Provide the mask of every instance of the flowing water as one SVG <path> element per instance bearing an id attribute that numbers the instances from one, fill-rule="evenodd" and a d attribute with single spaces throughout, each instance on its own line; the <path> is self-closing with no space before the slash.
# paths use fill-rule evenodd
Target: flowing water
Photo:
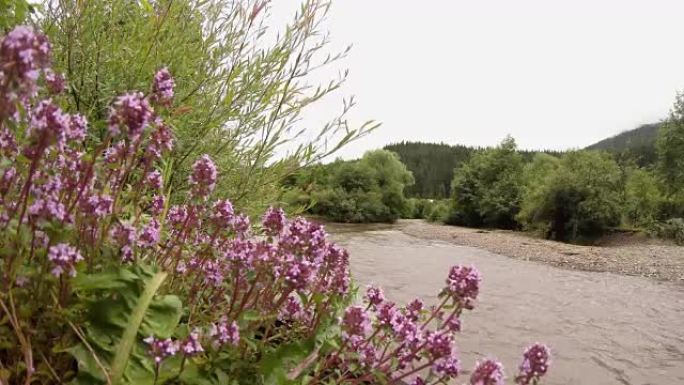
<path id="1" fill-rule="evenodd" d="M 419 296 L 429 303 L 436 303 L 436 295 L 443 285 L 449 268 L 456 264 L 472 264 L 481 269 L 483 280 L 476 309 L 463 315 L 463 330 L 457 341 L 464 369 L 470 369 L 478 358 L 495 357 L 503 362 L 509 379 L 515 374 L 523 349 L 532 342 L 543 342 L 551 347 L 553 355 L 552 369 L 543 383 L 551 385 L 587 384 L 592 385 L 656 385 L 684 385 L 684 285 L 657 282 L 649 279 L 611 274 L 570 271 L 535 263 L 511 259 L 479 249 L 412 237 L 391 226 L 342 226 L 328 225 L 333 238 L 350 251 L 352 273 L 358 284 L 376 284 L 384 288 L 386 296 L 395 302 L 405 303 Z"/>

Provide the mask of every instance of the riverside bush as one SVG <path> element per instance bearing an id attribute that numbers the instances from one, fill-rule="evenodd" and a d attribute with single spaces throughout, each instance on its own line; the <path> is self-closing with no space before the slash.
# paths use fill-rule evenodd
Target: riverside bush
<path id="1" fill-rule="evenodd" d="M 460 374 L 459 359 L 454 346 L 462 312 L 473 309 L 479 292 L 480 274 L 474 267 L 455 266 L 450 270 L 438 305 L 428 308 L 418 299 L 403 307 L 387 301 L 379 288 L 369 287 L 362 303 L 354 302 L 346 251 L 328 240 L 323 228 L 302 218 L 287 219 L 281 209 L 270 208 L 255 227 L 247 216 L 235 212 L 229 200 L 213 198 L 218 180 L 218 170 L 210 156 L 203 155 L 194 161 L 187 180 L 189 188 L 182 203 L 170 204 L 166 179 L 171 172 L 166 156 L 173 146 L 174 132 L 163 122 L 176 85 L 168 70 L 158 69 L 147 92 L 129 92 L 114 99 L 105 121 L 89 123 L 82 116 L 62 109 L 66 80 L 50 68 L 51 45 L 45 36 L 27 27 L 17 27 L 0 39 L 0 255 L 1 259 L 0 380 L 1 384 L 229 384 L 397 384 L 405 379 L 413 384 L 444 383 Z M 527 349 L 514 381 L 519 384 L 536 384 L 549 368 L 549 349 L 536 343 Z M 480 360 L 468 380 L 471 385 L 503 384 L 504 376 L 501 364 L 491 359 Z M 83 144 L 91 125 L 107 127 L 102 141 L 91 147 Z"/>
<path id="2" fill-rule="evenodd" d="M 283 198 L 292 207 L 305 207 L 309 213 L 322 216 L 334 221 L 359 223 L 376 222 L 393 222 L 399 218 L 408 214 L 410 202 L 404 195 L 404 189 L 414 182 L 412 175 L 401 162 L 396 154 L 385 150 L 367 151 L 361 159 L 353 161 L 337 161 L 327 165 L 316 165 L 305 170 L 288 182 L 289 187 Z"/>
<path id="3" fill-rule="evenodd" d="M 661 222 L 657 222 L 651 225 L 650 231 L 657 236 L 661 238 L 674 240 L 677 244 L 684 245 L 684 218 L 672 218 Z"/>

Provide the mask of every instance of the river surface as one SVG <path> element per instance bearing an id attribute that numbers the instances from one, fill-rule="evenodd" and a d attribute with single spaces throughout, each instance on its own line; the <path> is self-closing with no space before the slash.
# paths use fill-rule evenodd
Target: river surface
<path id="1" fill-rule="evenodd" d="M 429 303 L 435 303 L 437 294 L 443 285 L 449 268 L 456 264 L 474 264 L 482 273 L 483 279 L 476 309 L 463 315 L 463 330 L 457 341 L 463 369 L 470 370 L 478 358 L 495 357 L 503 362 L 510 383 L 525 347 L 534 342 L 543 342 L 550 346 L 553 354 L 552 366 L 544 384 L 551 385 L 587 384 L 592 385 L 684 385 L 684 285 L 658 282 L 645 278 L 565 270 L 541 264 L 511 259 L 479 249 L 412 237 L 403 233 L 397 228 L 385 225 L 327 225 L 333 239 L 350 250 L 352 275 L 360 285 L 376 284 L 384 288 L 386 297 L 402 305 L 419 296 Z"/>

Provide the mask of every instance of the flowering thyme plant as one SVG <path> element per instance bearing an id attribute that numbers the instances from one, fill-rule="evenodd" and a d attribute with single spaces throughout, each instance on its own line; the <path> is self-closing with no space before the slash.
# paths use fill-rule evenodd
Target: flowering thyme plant
<path id="1" fill-rule="evenodd" d="M 129 92 L 113 100 L 106 122 L 94 122 L 107 128 L 107 135 L 101 143 L 89 136 L 85 117 L 62 110 L 60 99 L 67 85 L 63 76 L 49 69 L 51 47 L 44 35 L 27 27 L 17 27 L 0 40 L 0 258 L 0 307 L 0 383 L 168 384 L 281 383 L 285 384 L 444 383 L 460 375 L 459 357 L 454 345 L 455 334 L 461 331 L 460 313 L 473 308 L 479 291 L 480 275 L 475 268 L 459 266 L 451 268 L 438 306 L 427 307 L 418 299 L 402 307 L 386 300 L 381 289 L 369 287 L 362 304 L 352 302 L 347 251 L 329 241 L 323 227 L 302 218 L 288 219 L 280 208 L 269 208 L 257 226 L 250 225 L 250 218 L 235 211 L 230 201 L 211 199 L 219 175 L 213 160 L 205 154 L 194 162 L 185 201 L 170 202 L 166 181 L 171 166 L 163 159 L 173 148 L 173 131 L 162 119 L 173 110 L 174 80 L 166 68 L 153 75 L 149 93 Z M 550 352 L 541 344 L 528 349 L 515 382 L 534 385 L 547 371 Z M 504 378 L 501 364 L 491 360 L 479 363 L 469 379 L 472 385 L 501 384 Z"/>

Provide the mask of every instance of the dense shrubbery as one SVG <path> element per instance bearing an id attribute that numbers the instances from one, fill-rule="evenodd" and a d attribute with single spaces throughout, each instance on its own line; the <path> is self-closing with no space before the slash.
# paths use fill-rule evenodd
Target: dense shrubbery
<path id="1" fill-rule="evenodd" d="M 516 226 L 515 217 L 519 210 L 522 187 L 521 179 L 523 164 L 522 156 L 517 152 L 517 148 L 514 140 L 508 136 L 498 147 L 477 153 L 467 162 L 457 169 L 452 184 L 452 210 L 448 219 L 448 223 L 470 226 L 485 226 L 511 228 Z"/>
<path id="2" fill-rule="evenodd" d="M 413 177 L 395 154 L 384 150 L 377 150 L 366 153 L 359 161 L 339 161 L 326 165 L 319 165 L 305 169 L 287 182 L 289 190 L 284 194 L 284 200 L 291 205 L 303 207 L 311 214 L 320 215 L 335 221 L 344 222 L 392 222 L 405 215 L 409 209 L 409 202 L 404 195 L 404 188 L 413 183 Z"/>
<path id="3" fill-rule="evenodd" d="M 192 165 L 187 180 L 188 189 L 179 203 L 171 204 L 167 179 L 172 172 L 166 158 L 174 145 L 174 132 L 165 122 L 174 93 L 174 81 L 167 69 L 157 71 L 147 93 L 131 92 L 115 97 L 104 120 L 89 122 L 70 108 L 63 93 L 66 80 L 49 67 L 51 47 L 44 35 L 19 26 L 0 39 L 0 257 L 0 311 L 0 379 L 1 383 L 152 384 L 321 384 L 398 383 L 406 379 L 414 384 L 445 383 L 461 373 L 454 343 L 462 312 L 473 308 L 479 292 L 480 274 L 472 267 L 455 266 L 450 270 L 438 305 L 427 309 L 419 299 L 401 307 L 386 300 L 379 288 L 368 288 L 362 304 L 352 304 L 347 252 L 327 240 L 323 228 L 300 217 L 289 221 L 281 210 L 271 208 L 263 215 L 260 226 L 251 226 L 249 216 L 236 213 L 228 199 L 214 199 L 219 170 L 209 155 L 201 155 Z M 515 380 L 517 384 L 536 384 L 549 368 L 549 350 L 536 343 L 525 352 Z M 503 383 L 502 364 L 489 359 L 478 362 L 469 379 L 471 385 Z M 375 153 L 367 158 L 387 167 L 375 176 L 376 183 L 392 187 L 393 175 L 403 173 L 385 153 Z M 92 127 L 105 127 L 101 141 L 84 145 Z"/>
<path id="4" fill-rule="evenodd" d="M 663 221 L 652 224 L 650 229 L 653 233 L 659 237 L 673 240 L 680 245 L 684 245 L 684 218 L 673 218 Z"/>
<path id="5" fill-rule="evenodd" d="M 684 217 L 684 142 L 684 99 L 679 97 L 669 120 L 663 124 L 658 141 L 658 163 L 655 169 L 637 167 L 638 160 L 631 157 L 590 150 L 570 151 L 558 156 L 539 153 L 525 164 L 523 154 L 516 150 L 514 141 L 508 137 L 499 147 L 478 152 L 456 170 L 452 186 L 452 202 L 447 222 L 461 225 L 506 228 L 521 228 L 539 232 L 549 238 L 566 241 L 595 237 L 616 226 L 636 227 L 667 238 L 677 239 L 678 218 Z"/>
<path id="6" fill-rule="evenodd" d="M 449 213 L 449 204 L 448 200 L 439 200 L 427 199 L 409 198 L 407 208 L 402 218 L 413 219 L 425 219 L 431 222 L 445 222 Z"/>
<path id="7" fill-rule="evenodd" d="M 663 209 L 664 201 L 661 184 L 657 177 L 653 172 L 643 169 L 633 169 L 628 175 L 625 190 L 625 200 L 624 205 L 627 224 L 639 227 L 647 227 L 654 223 L 661 215 L 661 210 Z"/>
<path id="8" fill-rule="evenodd" d="M 620 193 L 621 174 L 617 165 L 608 154 L 591 151 L 567 152 L 559 161 L 537 158 L 527 170 L 532 174 L 527 177 L 532 182 L 527 187 L 522 209 L 518 218 L 524 225 L 542 230 L 550 237 L 559 240 L 570 240 L 580 237 L 598 235 L 610 226 L 616 226 L 620 223 L 622 204 Z M 549 161 L 548 165 L 538 164 Z"/>

